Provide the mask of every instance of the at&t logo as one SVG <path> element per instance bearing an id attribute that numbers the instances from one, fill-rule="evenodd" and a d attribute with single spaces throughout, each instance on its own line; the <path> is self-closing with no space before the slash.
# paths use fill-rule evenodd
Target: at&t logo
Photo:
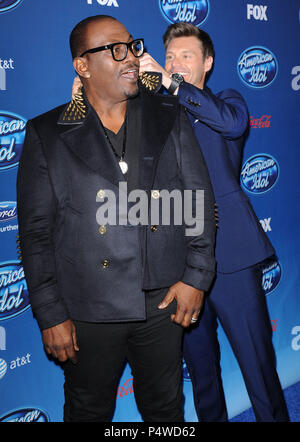
<path id="1" fill-rule="evenodd" d="M 271 84 L 277 76 L 278 68 L 277 60 L 274 54 L 269 50 L 263 47 L 257 46 L 255 47 L 251 47 L 247 49 L 240 55 L 237 66 L 238 73 L 242 81 L 247 85 L 254 88 L 262 88 Z"/>
<path id="2" fill-rule="evenodd" d="M 7 364 L 5 360 L 1 358 L 0 359 L 0 379 L 1 379 L 5 376 L 7 369 Z"/>
<path id="3" fill-rule="evenodd" d="M 20 409 L 9 413 L 5 415 L 0 418 L 0 422 L 49 422 L 49 418 L 45 411 L 40 410 L 42 409 L 32 408 L 26 408 L 24 409 Z"/>
<path id="4" fill-rule="evenodd" d="M 18 115 L 10 112 L 6 112 L 0 111 L 0 171 L 8 169 L 17 166 L 20 158 L 24 140 L 26 124 L 26 120 Z"/>
<path id="5" fill-rule="evenodd" d="M 15 7 L 23 1 L 24 0 L 0 0 L 0 13 L 6 11 L 7 11 Z"/>
<path id="6" fill-rule="evenodd" d="M 191 23 L 196 26 L 200 25 L 207 19 L 209 12 L 209 0 L 159 0 L 159 6 L 163 16 L 171 23 L 182 22 L 180 21 Z"/>
<path id="7" fill-rule="evenodd" d="M 4 60 L 0 58 L 0 90 L 6 90 L 6 74 L 7 70 L 14 70 L 14 65 L 13 67 L 14 60 L 10 58 Z M 0 0 L 0 4 L 1 4 L 1 0 Z"/>
<path id="8" fill-rule="evenodd" d="M 30 307 L 27 285 L 23 268 L 18 262 L 5 262 L 0 264 L 0 321 L 6 319 L 13 317 L 22 313 Z"/>
<path id="9" fill-rule="evenodd" d="M 250 192 L 255 194 L 262 193 L 269 191 L 275 184 L 278 178 L 279 174 L 279 166 L 275 158 L 269 155 L 265 154 L 257 154 L 247 160 L 243 166 L 241 173 L 241 183 L 244 189 Z"/>

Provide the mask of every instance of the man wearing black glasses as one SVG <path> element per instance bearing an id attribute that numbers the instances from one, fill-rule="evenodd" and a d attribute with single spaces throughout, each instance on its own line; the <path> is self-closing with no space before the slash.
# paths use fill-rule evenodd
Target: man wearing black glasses
<path id="1" fill-rule="evenodd" d="M 112 419 L 118 382 L 124 361 L 128 359 L 133 372 L 135 398 L 144 421 L 182 421 L 181 349 L 182 329 L 197 320 L 205 291 L 209 288 L 214 276 L 214 240 L 215 234 L 214 201 L 206 166 L 190 125 L 176 98 L 144 92 L 138 86 L 139 58 L 144 52 L 143 39 L 134 40 L 122 24 L 112 17 L 96 16 L 84 20 L 75 27 L 70 36 L 73 64 L 83 84 L 83 92 L 74 96 L 72 101 L 32 120 L 28 124 L 18 176 L 18 212 L 23 263 L 30 294 L 32 308 L 42 331 L 43 342 L 47 353 L 63 363 L 65 374 L 65 421 L 108 421 Z M 192 222 L 199 216 L 195 196 L 198 189 L 204 190 L 204 230 L 186 237 L 186 228 L 191 221 L 185 218 L 183 224 L 175 224 L 176 213 L 171 214 L 169 224 L 146 222 L 135 223 L 117 221 L 99 224 L 98 212 L 100 204 L 114 194 L 116 214 L 124 197 L 120 183 L 132 190 L 142 189 L 149 198 L 147 204 L 160 200 L 160 189 L 192 191 Z"/>

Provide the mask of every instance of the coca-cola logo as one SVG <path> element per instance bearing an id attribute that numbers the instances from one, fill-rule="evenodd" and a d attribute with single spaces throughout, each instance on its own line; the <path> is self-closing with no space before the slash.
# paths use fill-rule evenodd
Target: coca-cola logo
<path id="1" fill-rule="evenodd" d="M 117 397 L 122 398 L 127 396 L 133 393 L 134 392 L 133 387 L 133 378 L 129 378 L 121 385 L 119 385 L 117 392 Z"/>
<path id="2" fill-rule="evenodd" d="M 30 307 L 28 290 L 23 267 L 19 262 L 13 262 L 6 262 L 0 263 L 0 321 L 16 316 L 22 313 Z"/>
<path id="3" fill-rule="evenodd" d="M 25 135 L 26 125 L 26 120 L 16 114 L 9 112 L 0 112 L 0 171 L 12 168 L 17 166 L 21 155 Z"/>
<path id="4" fill-rule="evenodd" d="M 263 115 L 259 118 L 255 118 L 252 116 L 251 115 L 249 119 L 250 127 L 254 129 L 257 128 L 269 128 L 271 123 L 271 115 Z"/>
<path id="5" fill-rule="evenodd" d="M 0 3 L 0 12 L 8 11 L 9 10 L 15 7 L 20 4 L 23 0 L 1 0 Z"/>

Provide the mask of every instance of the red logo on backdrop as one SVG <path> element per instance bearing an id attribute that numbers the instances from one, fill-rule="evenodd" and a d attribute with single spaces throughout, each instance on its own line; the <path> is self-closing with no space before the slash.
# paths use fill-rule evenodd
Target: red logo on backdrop
<path id="1" fill-rule="evenodd" d="M 254 119 L 251 115 L 249 120 L 250 122 L 250 127 L 253 128 L 268 128 L 270 127 L 271 119 L 271 115 L 263 115 L 259 118 Z"/>
<path id="2" fill-rule="evenodd" d="M 274 333 L 277 329 L 277 319 L 273 319 L 275 320 L 271 320 L 272 326 L 272 330 Z"/>
<path id="3" fill-rule="evenodd" d="M 123 398 L 123 397 L 133 393 L 133 378 L 129 378 L 131 379 L 127 379 L 124 384 L 119 386 L 117 392 L 117 397 Z"/>

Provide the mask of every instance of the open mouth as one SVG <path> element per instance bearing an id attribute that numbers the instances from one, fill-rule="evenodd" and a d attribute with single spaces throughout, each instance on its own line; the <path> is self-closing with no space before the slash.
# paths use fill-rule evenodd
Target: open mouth
<path id="1" fill-rule="evenodd" d="M 175 73 L 177 73 L 183 76 L 184 77 L 188 76 L 189 74 L 189 72 L 183 71 L 175 71 L 177 72 L 172 72 L 172 74 Z"/>
<path id="2" fill-rule="evenodd" d="M 136 69 L 130 69 L 123 72 L 122 71 L 121 77 L 125 78 L 125 79 L 133 81 L 137 81 L 138 77 L 138 73 L 139 73 L 138 69 L 134 68 Z"/>

